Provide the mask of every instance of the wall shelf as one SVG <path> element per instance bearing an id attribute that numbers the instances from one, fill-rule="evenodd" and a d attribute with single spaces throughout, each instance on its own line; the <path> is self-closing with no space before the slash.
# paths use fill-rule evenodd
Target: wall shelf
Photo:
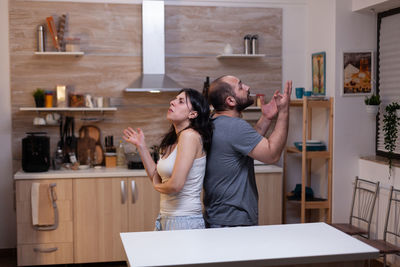
<path id="1" fill-rule="evenodd" d="M 41 108 L 33 107 L 23 107 L 18 110 L 23 111 L 30 111 L 53 112 L 57 111 L 59 112 L 64 111 L 71 112 L 69 111 L 78 112 L 98 112 L 111 111 L 115 111 L 118 109 L 115 107 L 109 107 L 97 108 L 77 107 L 54 107 L 50 108 L 40 107 Z"/>
<path id="2" fill-rule="evenodd" d="M 221 54 L 216 56 L 218 57 L 216 58 L 261 58 L 267 56 L 264 54 Z"/>
<path id="3" fill-rule="evenodd" d="M 49 55 L 66 56 L 83 56 L 84 54 L 84 52 L 80 52 L 82 51 L 78 52 L 34 52 L 35 55 Z"/>

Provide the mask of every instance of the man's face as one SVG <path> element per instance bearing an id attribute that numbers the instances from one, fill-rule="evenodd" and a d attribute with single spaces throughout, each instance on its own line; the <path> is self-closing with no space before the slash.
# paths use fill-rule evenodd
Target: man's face
<path id="1" fill-rule="evenodd" d="M 254 99 L 250 96 L 250 87 L 243 83 L 238 79 L 236 77 L 232 77 L 230 83 L 234 89 L 234 96 L 237 104 L 235 109 L 239 112 L 243 111 L 246 108 L 254 103 Z"/>

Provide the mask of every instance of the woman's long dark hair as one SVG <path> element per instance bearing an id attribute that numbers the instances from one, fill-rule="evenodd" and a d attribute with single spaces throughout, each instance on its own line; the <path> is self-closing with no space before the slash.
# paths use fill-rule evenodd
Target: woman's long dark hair
<path id="1" fill-rule="evenodd" d="M 202 139 L 203 147 L 204 151 L 208 152 L 211 146 L 212 134 L 212 124 L 210 120 L 210 112 L 209 105 L 207 101 L 203 95 L 199 92 L 193 89 L 189 88 L 183 88 L 178 94 L 185 92 L 186 100 L 190 99 L 189 100 L 192 106 L 192 110 L 197 112 L 197 118 L 190 119 L 190 123 L 188 127 L 183 130 L 190 128 L 193 129 L 199 133 Z M 175 131 L 175 129 L 172 124 L 171 127 L 167 133 L 164 136 L 160 144 L 160 150 L 163 155 L 168 147 L 176 143 L 178 136 Z"/>

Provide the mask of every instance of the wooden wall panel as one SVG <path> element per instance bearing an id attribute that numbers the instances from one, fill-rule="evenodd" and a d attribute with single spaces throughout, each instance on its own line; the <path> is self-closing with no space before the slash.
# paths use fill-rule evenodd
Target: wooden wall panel
<path id="1" fill-rule="evenodd" d="M 167 20 L 166 25 L 166 54 L 218 54 L 223 53 L 224 46 L 229 42 L 232 46 L 234 53 L 243 53 L 243 37 L 247 34 L 258 34 L 259 38 L 259 53 L 265 53 L 271 56 L 281 56 L 282 30 L 282 9 L 270 8 L 221 7 L 170 6 L 166 6 L 166 15 Z"/>
<path id="2" fill-rule="evenodd" d="M 55 126 L 34 126 L 32 123 L 35 116 L 45 117 L 46 113 L 20 112 L 19 107 L 30 107 L 34 105 L 32 93 L 37 87 L 53 90 L 58 83 L 73 86 L 76 93 L 84 93 L 111 98 L 119 102 L 118 111 L 103 113 L 67 113 L 76 117 L 76 133 L 83 124 L 94 124 L 102 130 L 102 137 L 113 134 L 115 142 L 121 138 L 123 129 L 129 126 L 142 128 L 146 134 L 146 139 L 149 145 L 158 143 L 163 133 L 170 127 L 165 118 L 169 103 L 176 93 L 151 94 L 147 93 L 126 93 L 122 90 L 140 75 L 142 70 L 141 47 L 141 5 L 133 4 L 115 4 L 64 2 L 50 2 L 10 0 L 9 10 L 10 30 L 10 58 L 13 134 L 13 165 L 15 171 L 21 168 L 21 140 L 28 131 L 47 131 L 51 139 L 51 151 L 53 155 L 59 136 L 59 129 Z M 166 30 L 166 73 L 183 86 L 201 90 L 206 76 L 213 78 L 226 74 L 236 75 L 253 88 L 253 92 L 262 92 L 269 95 L 281 86 L 282 9 L 269 8 L 203 7 L 172 6 L 167 5 L 165 26 Z M 63 14 L 68 14 L 67 36 L 81 38 L 81 48 L 86 54 L 82 57 L 42 56 L 33 55 L 36 48 L 36 25 L 44 24 L 46 17 L 52 15 L 56 18 Z M 259 34 L 259 52 L 267 54 L 266 58 L 256 59 L 216 59 L 216 55 L 222 53 L 225 43 L 231 43 L 235 53 L 241 53 L 243 45 L 243 36 L 248 33 Z M 87 123 L 80 119 L 87 118 L 100 118 L 101 122 Z M 47 38 L 47 51 L 53 50 L 50 38 Z"/>
<path id="3" fill-rule="evenodd" d="M 77 37 L 81 38 L 82 50 L 89 54 L 97 53 L 109 53 L 118 55 L 131 54 L 137 56 L 141 56 L 141 33 L 142 29 L 141 16 L 141 5 L 107 4 L 55 2 L 18 1 L 14 0 L 10 0 L 9 10 L 10 30 L 10 49 L 12 53 L 20 53 L 29 54 L 36 50 L 36 29 L 38 25 L 46 24 L 46 17 L 50 16 L 54 16 L 57 26 L 57 18 L 63 14 L 67 14 L 67 18 L 66 37 Z M 47 34 L 46 51 L 55 51 L 48 33 Z"/>
<path id="4" fill-rule="evenodd" d="M 255 93 L 263 93 L 268 96 L 272 96 L 273 92 L 281 87 L 281 58 L 275 58 L 239 59 L 234 58 L 222 59 L 218 59 L 215 57 L 167 57 L 166 62 L 167 74 L 172 78 L 181 82 L 182 85 L 200 90 L 202 88 L 205 76 L 209 76 L 214 79 L 220 76 L 228 74 L 237 76 L 245 83 L 251 87 L 251 91 Z"/>

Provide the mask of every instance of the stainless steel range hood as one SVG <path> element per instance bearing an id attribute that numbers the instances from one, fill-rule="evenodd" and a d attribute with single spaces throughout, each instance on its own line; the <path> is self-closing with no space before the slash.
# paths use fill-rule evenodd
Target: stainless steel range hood
<path id="1" fill-rule="evenodd" d="M 141 77 L 140 77 L 125 89 L 126 92 L 152 92 L 179 91 L 182 87 L 177 83 L 166 75 L 165 74 L 165 42 L 164 13 L 164 1 L 143 1 L 142 6 L 142 49 L 143 53 L 142 57 L 143 65 L 143 72 Z"/>

